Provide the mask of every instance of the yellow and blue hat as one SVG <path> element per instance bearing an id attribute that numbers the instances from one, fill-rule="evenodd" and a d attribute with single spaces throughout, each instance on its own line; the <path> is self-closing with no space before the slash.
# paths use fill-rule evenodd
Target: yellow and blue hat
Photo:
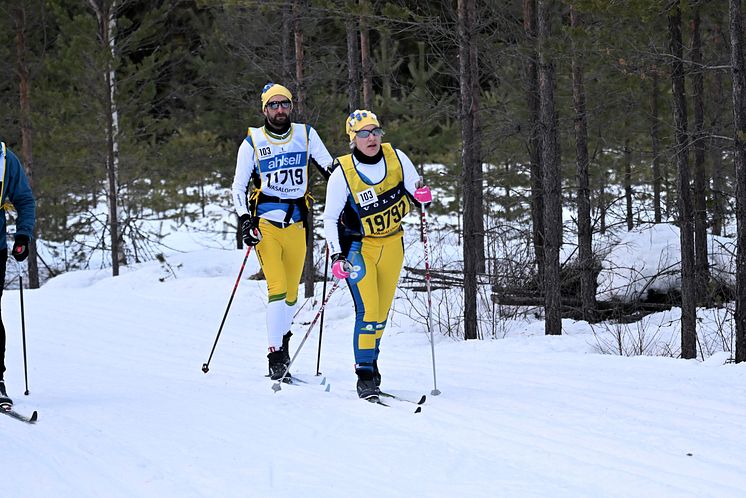
<path id="1" fill-rule="evenodd" d="M 265 108 L 270 98 L 277 95 L 281 95 L 285 97 L 292 102 L 292 94 L 285 86 L 271 82 L 269 82 L 263 87 L 261 95 L 262 107 L 262 111 Z"/>
<path id="2" fill-rule="evenodd" d="M 355 133 L 367 125 L 374 125 L 380 128 L 380 124 L 376 115 L 372 112 L 368 110 L 356 110 L 347 117 L 345 124 L 346 131 L 351 141 L 355 139 Z"/>

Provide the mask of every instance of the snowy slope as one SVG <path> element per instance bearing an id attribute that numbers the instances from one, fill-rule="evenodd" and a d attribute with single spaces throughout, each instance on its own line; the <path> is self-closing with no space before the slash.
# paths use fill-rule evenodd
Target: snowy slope
<path id="1" fill-rule="evenodd" d="M 327 393 L 316 385 L 288 386 L 274 394 L 266 377 L 265 284 L 244 278 L 258 269 L 252 254 L 207 375 L 202 372 L 244 255 L 243 251 L 209 250 L 169 257 L 176 278 L 154 262 L 128 268 L 117 278 L 93 271 L 64 274 L 36 291 L 25 290 L 30 396 L 24 396 L 18 291 L 6 291 L 2 308 L 9 337 L 6 381 L 19 411 L 39 410 L 40 422 L 34 427 L 0 416 L 2 497 L 48 498 L 191 497 L 335 497 L 364 496 L 403 497 L 743 497 L 746 481 L 742 468 L 746 441 L 746 365 L 723 365 L 725 355 L 716 355 L 704 362 L 655 357 L 621 357 L 594 354 L 593 336 L 586 324 L 565 321 L 563 337 L 545 337 L 542 322 L 517 322 L 504 340 L 461 342 L 435 337 L 439 397 L 430 396 L 421 414 L 412 414 L 412 406 L 395 402 L 390 409 L 356 400 L 351 340 L 352 302 L 344 286 L 332 296 L 324 326 L 321 369 L 332 389 Z M 429 341 L 422 327 L 399 315 L 384 335 L 381 358 L 384 388 L 413 397 L 433 389 Z M 318 328 L 310 336 L 293 371 L 314 382 Z M 292 344 L 296 349 L 315 312 L 310 305 L 299 315 Z"/>

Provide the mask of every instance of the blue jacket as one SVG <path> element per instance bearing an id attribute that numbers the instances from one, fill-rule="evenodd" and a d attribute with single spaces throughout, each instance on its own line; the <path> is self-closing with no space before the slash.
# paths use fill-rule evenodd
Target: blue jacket
<path id="1" fill-rule="evenodd" d="M 36 203 L 22 165 L 13 152 L 6 148 L 5 144 L 0 141 L 0 169 L 3 173 L 1 189 L 0 206 L 5 206 L 7 202 L 11 203 L 17 212 L 16 229 L 16 235 L 27 235 L 31 241 L 36 217 Z M 6 233 L 6 216 L 3 212 L 0 218 L 0 250 L 7 248 Z"/>

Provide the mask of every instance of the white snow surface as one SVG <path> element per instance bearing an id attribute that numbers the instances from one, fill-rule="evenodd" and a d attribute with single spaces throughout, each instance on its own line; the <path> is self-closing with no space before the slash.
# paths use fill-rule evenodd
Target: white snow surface
<path id="1" fill-rule="evenodd" d="M 642 225 L 621 234 L 601 262 L 602 268 L 599 274 L 596 298 L 600 301 L 617 300 L 627 302 L 646 297 L 648 291 L 652 290 L 664 293 L 672 289 L 681 289 L 681 254 L 680 231 L 676 225 L 664 223 Z M 735 288 L 735 242 L 733 238 L 720 237 L 708 234 L 708 244 L 709 267 L 713 278 Z"/>
<path id="2" fill-rule="evenodd" d="M 116 279 L 107 270 L 72 272 L 53 279 L 39 290 L 24 290 L 30 395 L 25 397 L 18 290 L 6 290 L 3 299 L 4 322 L 8 331 L 6 384 L 19 412 L 39 411 L 39 422 L 33 427 L 0 415 L 2 497 L 46 498 L 347 497 L 744 497 L 746 477 L 742 467 L 746 449 L 746 364 L 724 364 L 728 354 L 714 354 L 704 361 L 596 354 L 592 329 L 584 322 L 563 321 L 563 336 L 545 336 L 542 321 L 517 321 L 503 339 L 463 342 L 435 335 L 438 396 L 432 396 L 433 372 L 429 336 L 423 326 L 400 313 L 391 322 L 383 337 L 380 361 L 384 389 L 412 398 L 428 394 L 422 413 L 413 414 L 414 405 L 393 401 L 388 409 L 356 399 L 352 349 L 353 305 L 345 285 L 332 295 L 324 320 L 320 378 L 315 376 L 319 330 L 316 324 L 291 371 L 313 384 L 284 387 L 274 394 L 266 374 L 266 282 L 247 279 L 259 266 L 251 253 L 207 374 L 200 369 L 208 357 L 245 253 L 237 250 L 210 249 L 168 256 L 169 272 L 156 261 L 124 268 Z M 323 286 L 318 283 L 315 298 L 298 314 L 291 349 L 296 350 L 317 310 Z M 332 388 L 328 393 L 318 383 L 323 377 Z M 398 308 L 407 309 L 399 290 Z"/>

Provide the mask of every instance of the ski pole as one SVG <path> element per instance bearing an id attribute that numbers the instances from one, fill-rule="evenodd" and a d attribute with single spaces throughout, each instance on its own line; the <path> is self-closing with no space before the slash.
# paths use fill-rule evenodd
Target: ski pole
<path id="1" fill-rule="evenodd" d="M 29 395 L 28 379 L 27 358 L 26 338 L 25 327 L 25 313 L 24 309 L 23 288 L 23 280 L 22 275 L 19 274 L 20 305 L 21 311 L 22 338 L 23 354 L 24 366 L 25 386 L 25 390 L 24 394 Z"/>
<path id="2" fill-rule="evenodd" d="M 318 347 L 316 376 L 320 376 L 320 360 L 322 340 L 323 333 L 324 319 L 324 313 L 322 310 L 320 321 L 320 327 Z M 325 255 L 324 281 L 323 283 L 322 296 L 326 294 L 327 279 L 328 273 L 329 249 L 327 244 Z"/>
<path id="3" fill-rule="evenodd" d="M 305 308 L 305 306 L 309 301 L 311 298 L 312 297 L 307 297 L 302 304 L 295 312 L 293 316 L 292 321 L 294 322 L 297 317 L 301 311 Z"/>
<path id="4" fill-rule="evenodd" d="M 338 287 L 341 280 L 336 280 L 323 301 L 319 310 L 312 321 L 299 346 L 285 370 L 283 375 L 272 387 L 272 389 L 275 393 L 281 389 L 281 384 L 287 375 L 291 367 L 295 361 L 314 326 L 320 317 L 331 296 Z"/>
<path id="5" fill-rule="evenodd" d="M 427 221 L 426 207 L 423 206 L 421 212 L 421 223 L 423 235 L 425 270 L 425 276 L 427 292 L 427 301 L 428 307 L 427 320 L 427 324 L 430 336 L 434 388 L 430 393 L 435 396 L 441 393 L 437 388 L 434 343 L 432 321 L 432 301 L 431 280 L 429 260 L 428 228 Z"/>
<path id="6" fill-rule="evenodd" d="M 224 325 L 238 286 L 247 261 L 252 248 L 252 246 L 248 246 L 245 256 L 235 283 L 229 300 L 224 314 L 207 362 L 203 364 L 202 371 L 206 374 L 209 370 L 209 366 Z"/>

